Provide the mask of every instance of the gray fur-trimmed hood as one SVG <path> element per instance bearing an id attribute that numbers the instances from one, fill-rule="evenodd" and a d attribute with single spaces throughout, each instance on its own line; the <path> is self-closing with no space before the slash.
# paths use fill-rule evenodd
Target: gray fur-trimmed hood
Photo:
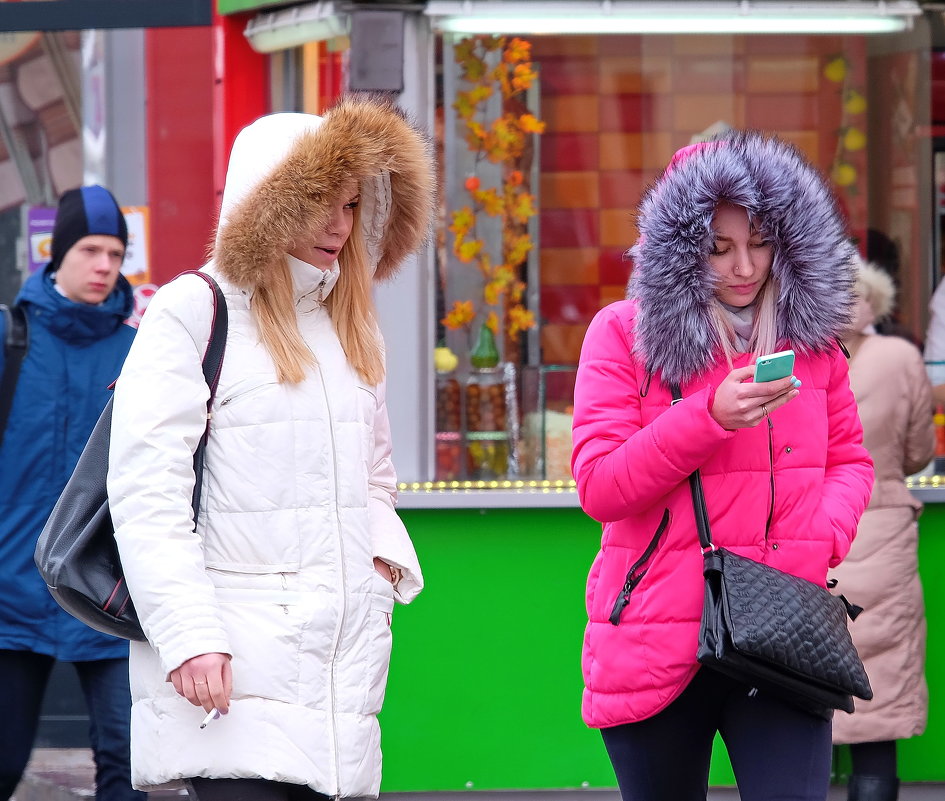
<path id="1" fill-rule="evenodd" d="M 779 341 L 801 352 L 819 352 L 834 347 L 850 318 L 854 274 L 851 258 L 854 252 L 829 186 L 792 144 L 757 133 L 733 131 L 720 139 L 681 150 L 641 201 L 638 219 L 640 238 L 630 251 L 634 264 L 627 295 L 636 301 L 635 352 L 651 372 L 661 371 L 662 381 L 683 383 L 707 368 L 718 354 L 719 342 L 709 314 L 716 285 L 707 258 L 713 243 L 711 224 L 716 206 L 722 201 L 745 207 L 762 221 L 764 232 L 774 245 L 775 255 L 771 274 L 779 283 L 777 320 Z"/>
<path id="2" fill-rule="evenodd" d="M 330 205 L 349 178 L 358 180 L 361 193 L 361 221 L 376 281 L 391 277 L 408 254 L 418 249 L 430 232 L 436 196 L 432 149 L 427 138 L 387 99 L 367 94 L 347 96 L 321 116 L 297 113 L 276 113 L 260 118 L 242 130 L 235 141 L 229 162 L 212 258 L 223 275 L 237 286 L 249 288 L 264 283 L 275 260 L 282 259 L 298 232 L 322 229 L 327 223 Z"/>

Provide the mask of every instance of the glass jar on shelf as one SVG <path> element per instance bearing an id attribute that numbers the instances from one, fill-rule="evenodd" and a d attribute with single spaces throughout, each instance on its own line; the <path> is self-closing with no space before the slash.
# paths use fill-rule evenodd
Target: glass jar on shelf
<path id="1" fill-rule="evenodd" d="M 436 384 L 435 480 L 441 481 L 459 479 L 463 477 L 462 411 L 462 389 L 459 381 L 452 373 L 446 374 L 437 373 Z"/>
<path id="2" fill-rule="evenodd" d="M 466 466 L 468 478 L 477 480 L 498 478 L 507 475 L 509 464 L 509 437 L 507 429 L 508 415 L 504 371 L 497 367 L 471 368 L 465 389 L 466 439 Z"/>
<path id="3" fill-rule="evenodd" d="M 463 479 L 462 402 L 462 387 L 454 372 L 458 359 L 447 347 L 437 347 L 434 353 L 434 360 L 436 371 L 435 396 L 436 421 L 435 436 L 435 480 L 440 481 Z"/>

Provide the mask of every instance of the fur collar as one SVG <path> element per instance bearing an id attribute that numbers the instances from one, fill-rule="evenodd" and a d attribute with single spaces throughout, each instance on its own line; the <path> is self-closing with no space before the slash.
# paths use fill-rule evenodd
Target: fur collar
<path id="1" fill-rule="evenodd" d="M 711 222 L 717 204 L 722 200 L 743 206 L 761 219 L 776 249 L 772 272 L 780 284 L 777 318 L 780 343 L 802 352 L 820 352 L 836 346 L 835 341 L 849 322 L 852 304 L 852 245 L 849 241 L 834 198 L 824 179 L 791 144 L 756 133 L 736 131 L 703 146 L 687 149 L 683 157 L 675 159 L 642 199 L 638 220 L 640 238 L 631 251 L 634 265 L 627 296 L 636 299 L 635 352 L 651 372 L 661 371 L 663 381 L 685 383 L 718 359 L 719 345 L 710 317 L 710 303 L 714 293 L 713 277 L 706 258 L 713 241 Z"/>
<path id="2" fill-rule="evenodd" d="M 391 277 L 408 254 L 418 249 L 428 235 L 433 215 L 435 192 L 433 161 L 428 141 L 388 100 L 368 95 L 354 95 L 344 98 L 321 118 L 302 114 L 275 114 L 259 119 L 240 133 L 230 158 L 220 218 L 212 258 L 223 276 L 237 286 L 247 289 L 265 282 L 270 265 L 283 258 L 296 232 L 324 227 L 330 202 L 341 185 L 352 176 L 360 182 L 362 195 L 361 220 L 378 281 Z"/>

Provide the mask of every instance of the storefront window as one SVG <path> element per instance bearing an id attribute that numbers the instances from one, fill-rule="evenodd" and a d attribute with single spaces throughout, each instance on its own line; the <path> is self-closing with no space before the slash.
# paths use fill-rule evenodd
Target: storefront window
<path id="1" fill-rule="evenodd" d="M 348 47 L 348 37 L 336 37 L 330 40 L 307 42 L 301 46 L 272 52 L 269 57 L 270 104 L 272 112 L 295 111 L 313 114 L 322 114 L 341 94 Z"/>
<path id="2" fill-rule="evenodd" d="M 601 307 L 623 297 L 632 266 L 625 254 L 637 237 L 633 214 L 642 194 L 678 148 L 731 128 L 768 130 L 793 143 L 831 179 L 851 234 L 863 254 L 891 271 L 901 290 L 894 327 L 921 343 L 933 273 L 934 183 L 930 133 L 929 33 L 921 17 L 905 32 L 883 34 L 751 35 L 569 35 L 441 36 L 439 49 L 440 91 L 437 101 L 443 176 L 443 209 L 438 243 L 437 356 L 437 457 L 433 481 L 570 480 L 567 462 L 574 375 L 586 326 Z M 472 358 L 491 313 L 497 358 L 485 373 Z M 513 98 L 503 97 L 503 82 L 518 66 L 527 83 Z M 501 398 L 505 411 L 488 414 L 489 436 L 483 437 L 482 397 Z M 508 209 L 520 196 L 509 192 L 510 176 L 517 192 L 528 195 L 517 225 L 509 225 Z M 500 120 L 499 132 L 513 152 L 504 154 L 488 134 Z M 509 313 L 513 308 L 524 324 L 514 337 L 509 335 Z M 529 237 L 529 247 L 508 258 L 517 236 Z M 527 115 L 525 135 L 511 117 Z"/>

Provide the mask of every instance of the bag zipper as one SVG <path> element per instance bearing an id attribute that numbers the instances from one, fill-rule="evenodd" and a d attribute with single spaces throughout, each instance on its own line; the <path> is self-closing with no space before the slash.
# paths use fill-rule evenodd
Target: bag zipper
<path id="1" fill-rule="evenodd" d="M 616 600 L 609 618 L 610 623 L 615 626 L 619 624 L 622 611 L 628 604 L 633 590 L 640 582 L 649 570 L 642 570 L 638 575 L 636 571 L 642 567 L 650 558 L 656 549 L 658 542 L 668 525 L 671 516 L 669 508 L 666 508 L 656 532 L 642 555 L 630 568 L 627 574 L 625 583 Z"/>

